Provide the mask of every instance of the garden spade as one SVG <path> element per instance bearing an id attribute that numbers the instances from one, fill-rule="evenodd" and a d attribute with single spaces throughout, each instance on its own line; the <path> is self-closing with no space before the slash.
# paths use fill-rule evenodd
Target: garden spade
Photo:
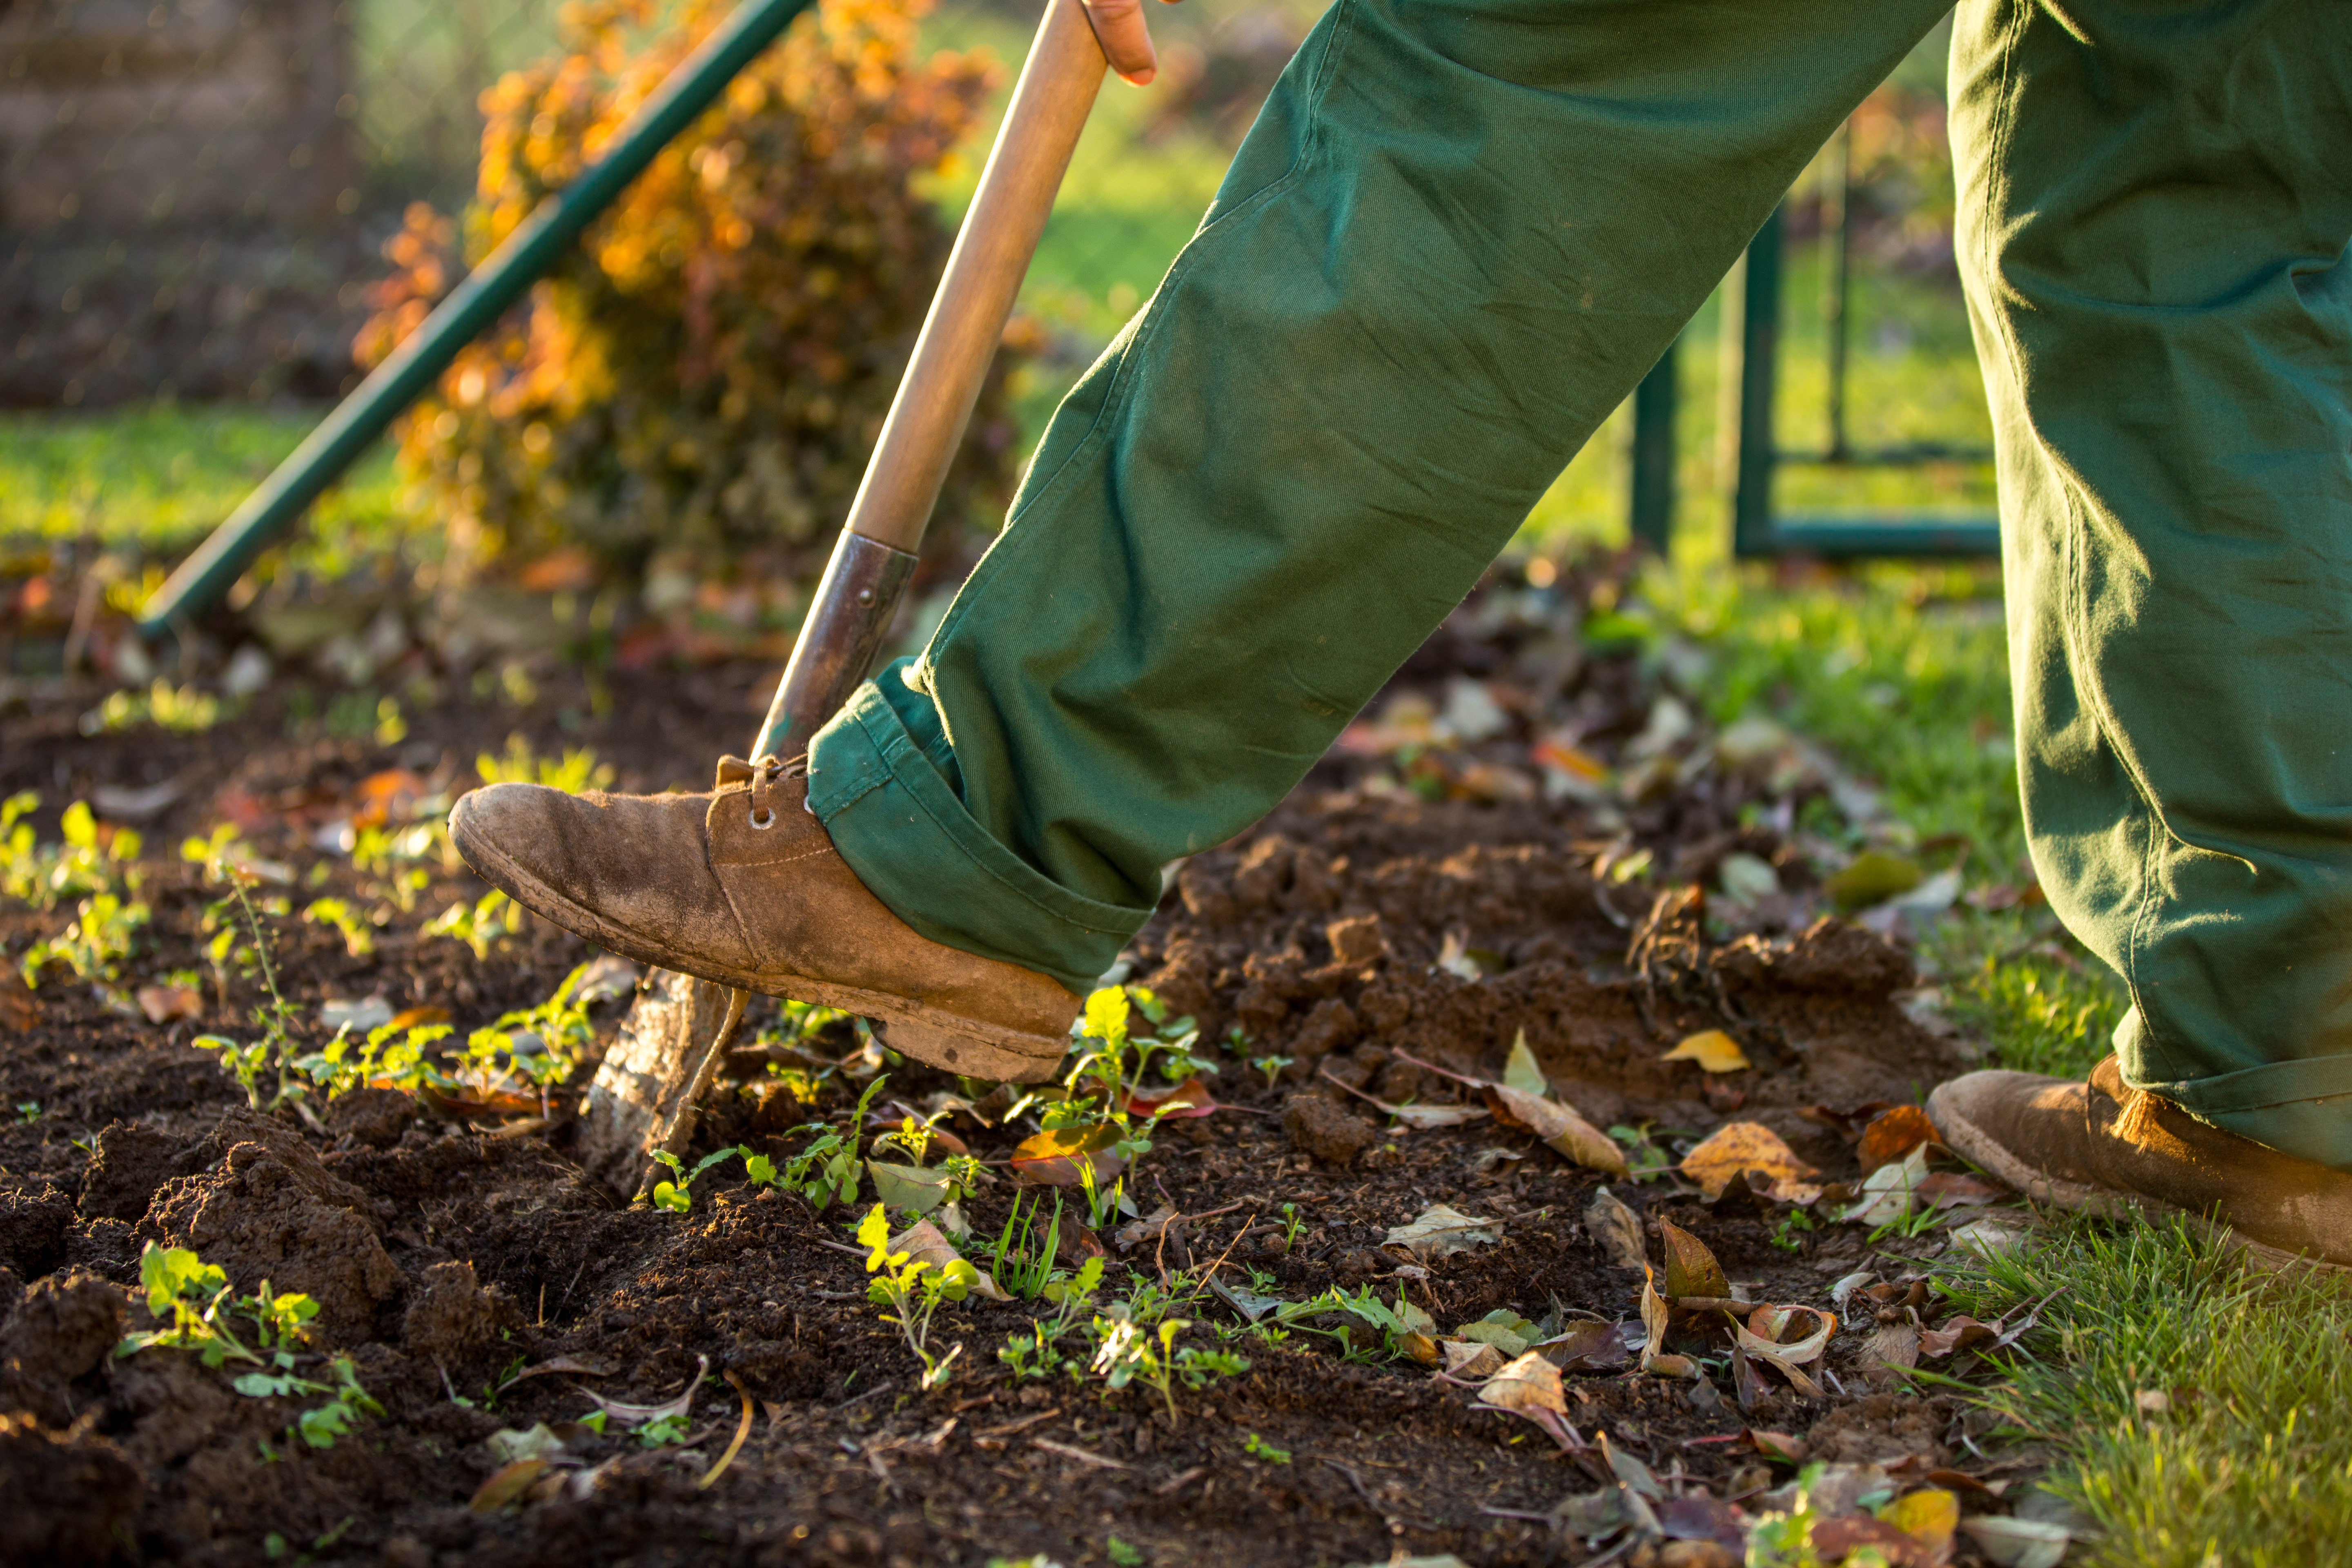
<path id="1" fill-rule="evenodd" d="M 875 450 L 749 757 L 796 757 L 865 679 L 880 651 L 918 559 L 919 547 L 1074 150 L 1108 67 L 1080 0 L 1049 1 Z M 658 1170 L 654 1152 L 679 1153 L 692 1132 L 698 1106 L 740 1022 L 744 994 L 659 970 L 649 976 L 590 1089 L 583 1110 L 583 1163 L 617 1190 L 642 1192 Z"/>

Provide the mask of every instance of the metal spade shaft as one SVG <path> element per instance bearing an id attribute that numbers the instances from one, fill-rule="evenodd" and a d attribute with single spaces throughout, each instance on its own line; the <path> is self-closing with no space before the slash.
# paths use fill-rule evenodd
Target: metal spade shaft
<path id="1" fill-rule="evenodd" d="M 1075 148 L 1108 68 L 1080 0 L 1049 1 L 899 388 L 770 709 L 749 755 L 795 757 L 868 675 L 917 561 L 917 552 Z"/>

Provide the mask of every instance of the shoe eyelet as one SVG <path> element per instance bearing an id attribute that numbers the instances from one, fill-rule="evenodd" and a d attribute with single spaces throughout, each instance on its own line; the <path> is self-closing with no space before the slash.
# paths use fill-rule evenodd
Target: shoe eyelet
<path id="1" fill-rule="evenodd" d="M 777 817 L 773 809 L 770 808 L 763 814 L 752 814 L 749 819 L 751 826 L 756 830 L 766 830 L 774 826 Z"/>

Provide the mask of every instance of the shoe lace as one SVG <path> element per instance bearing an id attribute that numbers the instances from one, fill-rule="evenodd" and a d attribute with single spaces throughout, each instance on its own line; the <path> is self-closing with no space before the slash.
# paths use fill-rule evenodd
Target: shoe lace
<path id="1" fill-rule="evenodd" d="M 771 754 L 753 762 L 750 795 L 750 826 L 757 831 L 773 827 L 777 820 L 772 799 L 772 791 L 778 780 L 803 776 L 808 769 L 805 755 L 784 762 Z"/>

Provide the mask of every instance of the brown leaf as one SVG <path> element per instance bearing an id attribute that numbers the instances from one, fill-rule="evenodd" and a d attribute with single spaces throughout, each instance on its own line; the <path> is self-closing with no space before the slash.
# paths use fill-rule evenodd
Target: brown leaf
<path id="1" fill-rule="evenodd" d="M 1646 1335 L 1639 1366 L 1643 1373 L 1675 1377 L 1691 1377 L 1698 1374 L 1689 1359 L 1663 1352 L 1671 1314 L 1666 1300 L 1658 1294 L 1651 1270 L 1645 1266 L 1645 1278 L 1640 1310 Z"/>
<path id="2" fill-rule="evenodd" d="M 1198 1076 L 1153 1095 L 1130 1095 L 1127 1108 L 1129 1114 L 1147 1117 L 1156 1114 L 1164 1120 L 1207 1117 L 1223 1108 Z"/>
<path id="3" fill-rule="evenodd" d="M 543 1458 L 527 1458 L 503 1466 L 484 1481 L 473 1496 L 468 1505 L 470 1511 L 478 1513 L 495 1513 L 519 1501 L 527 1489 L 550 1468 L 550 1461 Z"/>
<path id="4" fill-rule="evenodd" d="M 1016 1183 L 1075 1187 L 1082 1184 L 1082 1167 L 1091 1166 L 1097 1182 L 1106 1181 L 1123 1169 L 1127 1161 L 1111 1147 L 1119 1141 L 1119 1129 L 1108 1121 L 1089 1127 L 1066 1127 L 1043 1131 L 1022 1142 L 1009 1160 Z"/>
<path id="5" fill-rule="evenodd" d="M 1730 1293 L 1727 1275 L 1710 1250 L 1695 1236 L 1662 1217 L 1659 1223 L 1666 1256 L 1664 1293 L 1672 1301 L 1686 1297 L 1727 1298 Z"/>
<path id="6" fill-rule="evenodd" d="M 1817 1521 L 1811 1530 L 1811 1546 L 1822 1563 L 1843 1562 L 1849 1554 L 1865 1547 L 1875 1547 L 1893 1568 L 1937 1568 L 1949 1557 L 1948 1550 L 1942 1555 L 1896 1527 L 1867 1514 L 1851 1514 Z"/>
<path id="7" fill-rule="evenodd" d="M 1924 1334 L 1916 1325 L 1908 1321 L 1880 1324 L 1864 1346 L 1862 1354 L 1862 1366 L 1866 1373 L 1874 1374 L 1886 1371 L 1904 1371 L 1916 1366 L 1923 1348 Z"/>
<path id="8" fill-rule="evenodd" d="M 1381 1246 L 1403 1247 L 1423 1264 L 1469 1248 L 1474 1245 L 1498 1243 L 1503 1230 L 1499 1222 L 1470 1216 L 1442 1204 L 1432 1205 L 1407 1225 L 1390 1228 Z"/>
<path id="9" fill-rule="evenodd" d="M 1799 1392 L 1810 1397 L 1822 1397 L 1822 1390 L 1801 1367 L 1820 1358 L 1837 1328 L 1836 1316 L 1808 1306 L 1785 1307 L 1768 1304 L 1759 1306 L 1746 1325 L 1734 1325 L 1737 1343 L 1750 1358 L 1767 1363 L 1781 1373 Z M 1798 1327 L 1797 1314 L 1809 1315 L 1816 1323 L 1812 1332 L 1792 1342 L 1785 1337 Z"/>
<path id="10" fill-rule="evenodd" d="M 1810 1446 L 1806 1441 L 1791 1435 L 1772 1431 L 1750 1428 L 1745 1435 L 1760 1455 L 1770 1460 L 1791 1465 L 1801 1465 L 1810 1453 Z"/>
<path id="11" fill-rule="evenodd" d="M 1856 1151 L 1865 1174 L 1909 1154 L 1913 1149 L 1937 1140 L 1936 1131 L 1923 1108 L 1916 1105 L 1897 1105 L 1881 1113 L 1864 1127 Z"/>
<path id="12" fill-rule="evenodd" d="M 1597 1190 L 1583 1216 L 1586 1228 L 1612 1266 L 1629 1268 L 1642 1268 L 1647 1260 L 1640 1219 L 1604 1185 Z"/>
<path id="13" fill-rule="evenodd" d="M 1962 1206 L 1978 1205 L 1995 1202 L 2007 1195 L 2004 1190 L 1972 1175 L 1955 1173 L 1931 1173 L 1918 1184 L 1915 1191 L 1917 1197 L 1925 1201 L 1929 1208 L 1939 1211 Z"/>
<path id="14" fill-rule="evenodd" d="M 1778 1134 L 1757 1121 L 1727 1123 L 1691 1150 L 1680 1166 L 1682 1173 L 1696 1183 L 1709 1199 L 1718 1197 L 1734 1174 L 1746 1174 L 1752 1189 L 1790 1202 L 1809 1203 L 1819 1197 L 1822 1190 L 1809 1181 L 1821 1173 L 1802 1161 Z"/>
<path id="15" fill-rule="evenodd" d="M 1979 1343 L 1995 1342 L 1999 1337 L 1999 1329 L 1965 1313 L 1948 1320 L 1938 1326 L 1922 1331 L 1916 1336 L 1917 1353 L 1937 1358 L 1947 1357 L 1961 1349 Z"/>
<path id="16" fill-rule="evenodd" d="M 135 994 L 138 1005 L 150 1023 L 159 1025 L 178 1020 L 200 1020 L 205 1010 L 202 992 L 193 987 L 175 987 L 152 984 L 140 987 Z"/>
<path id="17" fill-rule="evenodd" d="M 1490 1377 L 1500 1371 L 1505 1363 L 1501 1352 L 1491 1343 L 1463 1340 L 1444 1340 L 1437 1342 L 1445 1363 L 1444 1371 L 1449 1374 L 1464 1378 Z"/>
<path id="18" fill-rule="evenodd" d="M 1614 1142 L 1566 1104 L 1497 1084 L 1487 1084 L 1482 1091 L 1499 1121 L 1532 1131 L 1543 1143 L 1577 1163 L 1624 1180 L 1630 1173 L 1622 1152 Z"/>
<path id="19" fill-rule="evenodd" d="M 1581 1438 L 1565 1420 L 1565 1404 L 1559 1370 L 1537 1352 L 1528 1352 L 1494 1373 L 1479 1390 L 1480 1404 L 1520 1415 L 1542 1426 L 1565 1449 L 1577 1452 L 1584 1447 Z"/>
<path id="20" fill-rule="evenodd" d="M 1532 1346 L 1564 1372 L 1609 1370 L 1623 1365 L 1632 1356 L 1620 1325 L 1592 1321 L 1570 1322 L 1560 1334 Z"/>

